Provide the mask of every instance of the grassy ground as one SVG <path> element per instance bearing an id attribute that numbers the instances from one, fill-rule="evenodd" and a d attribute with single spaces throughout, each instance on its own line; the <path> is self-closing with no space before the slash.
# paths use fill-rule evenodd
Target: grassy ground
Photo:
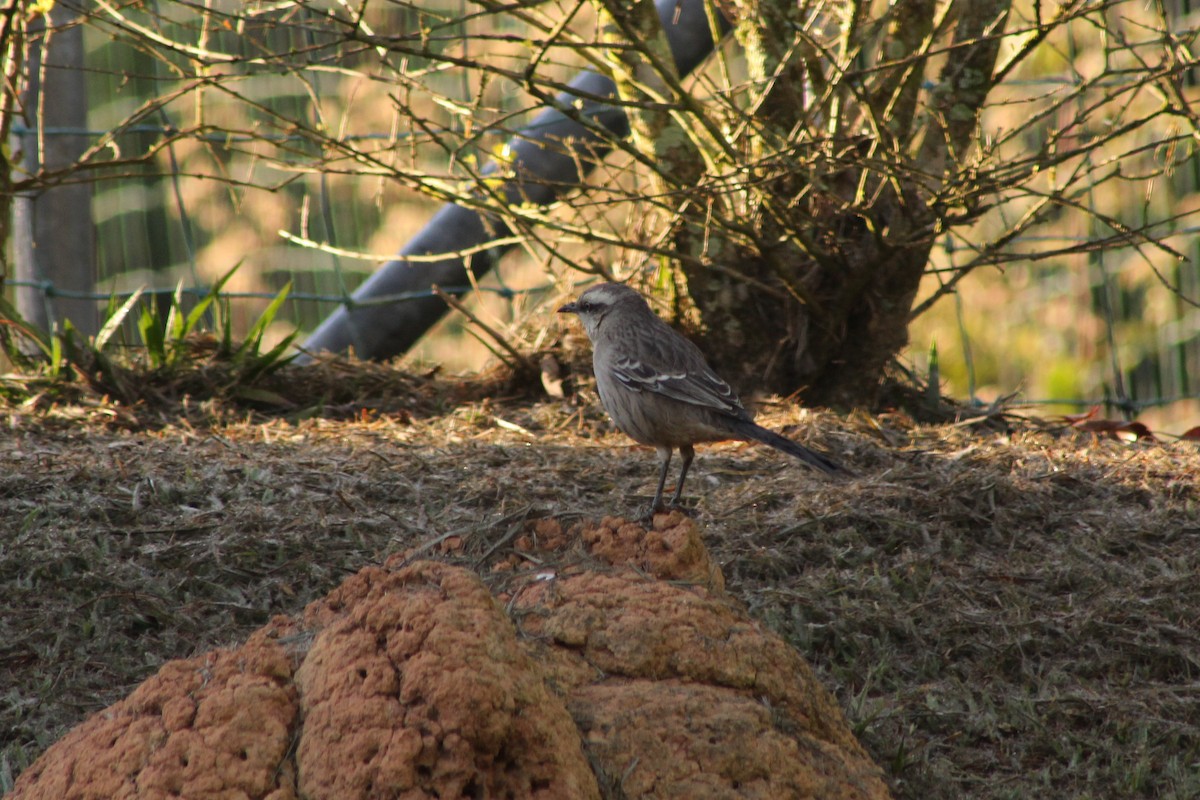
<path id="1" fill-rule="evenodd" d="M 838 455 L 857 476 L 833 481 L 802 470 L 769 448 L 733 443 L 702 447 L 686 494 L 734 593 L 814 662 L 901 798 L 1198 797 L 1200 791 L 1200 453 L 1194 444 L 1128 444 L 1028 421 L 997 425 L 920 425 L 901 413 L 838 415 L 763 408 L 763 422 Z M 305 372 L 283 371 L 257 408 L 163 396 L 134 406 L 117 406 L 84 389 L 8 383 L 0 413 L 0 790 L 64 730 L 123 695 L 168 659 L 239 640 L 274 614 L 294 612 L 362 566 L 454 531 L 500 558 L 504 537 L 525 519 L 638 513 L 654 488 L 655 456 L 612 431 L 596 407 L 580 401 L 507 399 L 498 385 L 406 376 L 382 367 L 327 365 Z M 270 408 L 299 395 L 296 407 Z"/>

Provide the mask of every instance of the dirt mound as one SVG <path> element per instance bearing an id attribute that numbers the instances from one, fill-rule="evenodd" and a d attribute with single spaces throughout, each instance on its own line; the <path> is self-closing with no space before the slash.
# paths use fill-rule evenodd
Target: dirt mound
<path id="1" fill-rule="evenodd" d="M 576 798 L 601 797 L 762 797 L 887 798 L 878 770 L 852 736 L 838 707 L 797 653 L 758 625 L 721 590 L 720 572 L 707 556 L 694 523 L 679 515 L 659 515 L 650 532 L 613 518 L 564 533 L 557 523 L 540 520 L 534 539 L 554 545 L 554 566 L 510 576 L 500 590 L 510 615 L 478 576 L 458 565 L 393 558 L 387 566 L 363 569 L 295 619 L 280 616 L 252 635 L 244 646 L 170 663 L 125 699 L 89 719 L 44 753 L 18 780 L 13 798 L 230 797 L 292 798 L 445 797 Z M 566 546 L 575 533 L 588 551 L 576 560 Z"/>
<path id="2" fill-rule="evenodd" d="M 598 525 L 585 525 L 581 532 L 582 543 L 595 557 L 614 565 L 628 565 L 649 573 L 662 580 L 684 580 L 702 584 L 719 591 L 724 590 L 724 577 L 704 546 L 697 526 L 681 514 L 676 513 L 668 515 L 657 514 L 650 530 L 621 518 L 604 517 Z"/>
<path id="3" fill-rule="evenodd" d="M 245 645 L 235 650 L 220 650 L 189 659 L 169 662 L 127 698 L 93 716 L 67 734 L 21 775 L 11 797 L 104 800 L 139 797 L 259 797 L 277 800 L 294 797 L 294 769 L 287 757 L 300 710 L 292 670 L 293 660 L 281 642 L 296 627 L 289 619 L 281 618 L 253 634 Z"/>
<path id="4" fill-rule="evenodd" d="M 622 520 L 605 519 L 599 526 L 585 528 L 581 536 L 595 555 L 614 552 L 622 563 L 633 549 L 639 566 L 661 580 L 647 580 L 639 571 L 587 572 L 560 580 L 532 583 L 516 594 L 511 602 L 514 620 L 557 687 L 566 693 L 568 705 L 603 781 L 619 783 L 625 797 L 769 797 L 874 798 L 887 796 L 877 769 L 850 732 L 835 701 L 818 682 L 808 664 L 779 638 L 766 632 L 719 588 L 724 583 L 700 542 L 695 524 L 677 514 L 656 518 L 653 532 L 642 532 L 643 547 L 614 546 L 614 540 L 630 545 L 637 527 Z M 689 552 L 694 557 L 686 571 L 708 584 L 682 585 L 674 580 Z"/>

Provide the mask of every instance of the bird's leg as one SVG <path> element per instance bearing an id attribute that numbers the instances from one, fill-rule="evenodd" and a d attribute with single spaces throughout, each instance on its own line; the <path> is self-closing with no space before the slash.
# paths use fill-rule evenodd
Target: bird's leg
<path id="1" fill-rule="evenodd" d="M 656 492 L 646 517 L 648 519 L 652 519 L 654 514 L 660 507 L 667 474 L 672 455 L 672 450 L 670 447 L 660 446 L 656 448 L 661 460 L 661 467 L 659 479 Z"/>
<path id="2" fill-rule="evenodd" d="M 669 504 L 672 507 L 678 506 L 682 493 L 686 476 L 694 456 L 694 448 L 690 445 L 684 445 L 679 448 L 682 462 L 681 466 L 681 470 L 676 490 Z"/>

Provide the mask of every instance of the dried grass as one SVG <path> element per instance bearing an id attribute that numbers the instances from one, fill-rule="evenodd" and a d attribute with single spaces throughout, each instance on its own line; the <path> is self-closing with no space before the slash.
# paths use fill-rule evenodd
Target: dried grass
<path id="1" fill-rule="evenodd" d="M 843 416 L 781 407 L 761 412 L 763 422 L 836 453 L 857 477 L 827 481 L 763 447 L 734 443 L 702 447 L 686 495 L 734 594 L 813 661 L 902 798 L 1200 797 L 1200 455 L 1193 444 L 1124 444 L 1018 419 L 1004 426 L 923 425 L 900 413 Z M 238 640 L 276 613 L 294 612 L 359 568 L 399 551 L 460 535 L 463 558 L 487 565 L 510 554 L 510 540 L 527 519 L 639 513 L 653 488 L 655 456 L 613 431 L 595 405 L 523 398 L 527 387 L 506 387 L 498 374 L 462 381 L 404 374 L 385 366 L 330 362 L 273 376 L 269 395 L 198 402 L 174 385 L 153 387 L 138 406 L 116 406 L 82 390 L 39 389 L 1 406 L 8 430 L 0 456 L 0 789 L 63 731 L 126 693 L 167 660 Z"/>

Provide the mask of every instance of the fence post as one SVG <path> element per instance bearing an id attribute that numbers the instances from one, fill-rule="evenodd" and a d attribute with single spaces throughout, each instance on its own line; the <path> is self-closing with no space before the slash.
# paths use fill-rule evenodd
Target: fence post
<path id="1" fill-rule="evenodd" d="M 92 192 L 90 182 L 72 183 L 69 174 L 65 183 L 14 198 L 14 277 L 19 281 L 36 284 L 16 287 L 17 308 L 26 320 L 46 330 L 66 319 L 87 336 L 99 330 L 98 301 L 54 294 L 59 291 L 90 293 L 95 291 L 96 243 L 91 206 Z M 62 4 L 55 4 L 49 15 L 30 21 L 27 53 L 29 82 L 23 100 L 25 128 L 17 134 L 23 169 L 31 174 L 49 174 L 74 165 L 87 146 L 87 100 L 84 66 L 83 30 L 77 14 Z M 49 297 L 43 286 L 51 287 Z"/>

